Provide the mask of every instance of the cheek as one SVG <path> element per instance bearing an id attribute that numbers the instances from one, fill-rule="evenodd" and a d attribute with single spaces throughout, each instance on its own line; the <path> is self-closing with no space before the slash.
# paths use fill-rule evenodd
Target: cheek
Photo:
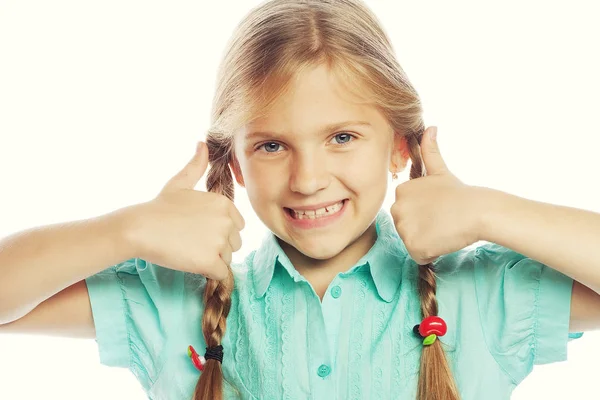
<path id="1" fill-rule="evenodd" d="M 275 168 L 268 168 L 252 163 L 248 163 L 245 168 L 244 175 L 245 184 L 247 193 L 251 201 L 257 199 L 266 199 L 275 197 L 277 193 L 281 190 L 280 187 L 286 183 L 281 180 L 282 173 Z"/>
<path id="2" fill-rule="evenodd" d="M 375 149 L 366 149 L 364 151 L 349 153 L 347 159 L 337 167 L 338 172 L 338 176 L 343 176 L 346 182 L 349 186 L 360 187 L 377 185 L 382 182 L 387 182 L 386 172 L 388 171 L 389 163 L 386 157 L 382 157 L 383 151 Z"/>

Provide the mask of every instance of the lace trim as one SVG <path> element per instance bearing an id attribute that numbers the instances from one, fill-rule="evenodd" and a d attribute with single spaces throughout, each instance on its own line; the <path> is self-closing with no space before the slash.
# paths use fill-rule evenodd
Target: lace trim
<path id="1" fill-rule="evenodd" d="M 361 394 L 361 376 L 363 373 L 363 368 L 357 367 L 362 365 L 361 359 L 362 357 L 361 353 L 364 340 L 362 331 L 363 327 L 363 323 L 361 321 L 364 315 L 365 300 L 365 294 L 367 286 L 364 276 L 359 275 L 359 289 L 356 295 L 355 306 L 352 325 L 356 334 L 355 339 L 351 342 L 355 345 L 352 348 L 351 361 L 350 365 L 354 366 L 352 374 L 352 379 L 351 398 L 355 400 L 362 400 L 363 396 Z"/>
<path id="2" fill-rule="evenodd" d="M 288 368 L 293 364 L 290 359 L 290 325 L 291 316 L 293 315 L 292 308 L 292 296 L 293 288 L 289 287 L 284 290 L 284 295 L 282 301 L 281 323 L 282 355 L 282 381 L 283 399 L 288 400 L 292 399 L 289 378 L 294 375 Z"/>
<path id="3" fill-rule="evenodd" d="M 257 387 L 255 377 L 250 370 L 250 362 L 247 362 L 251 359 L 247 326 L 246 317 L 244 310 L 239 309 L 238 313 L 237 324 L 236 343 L 236 350 L 234 356 L 235 367 L 240 378 L 247 387 L 254 392 L 256 391 Z"/>
<path id="4" fill-rule="evenodd" d="M 385 319 L 386 314 L 385 311 L 387 303 L 381 302 L 376 313 L 375 334 L 372 341 L 375 345 L 373 357 L 373 364 L 375 368 L 373 372 L 373 399 L 380 399 L 384 398 L 383 393 L 383 385 L 382 381 L 383 377 L 383 371 L 380 365 L 384 365 L 384 357 L 383 350 L 384 346 L 383 341 L 383 335 L 386 326 Z"/>
<path id="5" fill-rule="evenodd" d="M 279 292 L 276 283 L 272 281 L 265 294 L 266 313 L 265 324 L 266 340 L 265 338 L 266 356 L 263 366 L 264 370 L 260 371 L 264 379 L 262 389 L 266 399 L 274 399 L 279 398 L 276 392 L 277 384 L 276 379 L 277 357 L 276 359 L 277 326 L 277 322 L 273 306 L 273 300 L 280 298 Z"/>
<path id="6" fill-rule="evenodd" d="M 402 356 L 405 351 L 403 346 L 404 334 L 403 330 L 407 322 L 405 322 L 395 325 L 396 332 L 395 339 L 393 343 L 393 351 L 394 355 L 393 366 L 394 367 L 393 374 L 393 384 L 390 390 L 392 395 L 394 394 L 398 395 L 401 391 L 404 384 L 402 377 L 403 373 L 402 372 L 404 366 Z M 397 312 L 402 313 L 402 319 L 410 318 L 407 309 L 406 298 L 402 295 L 398 301 Z M 405 285 L 404 281 L 402 285 Z"/>

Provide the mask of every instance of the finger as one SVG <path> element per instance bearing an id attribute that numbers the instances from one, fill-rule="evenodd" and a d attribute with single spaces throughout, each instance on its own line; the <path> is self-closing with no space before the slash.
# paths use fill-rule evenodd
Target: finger
<path id="1" fill-rule="evenodd" d="M 245 221 L 243 217 L 232 201 L 231 206 L 229 209 L 229 214 L 232 219 L 234 223 L 234 224 L 239 231 L 243 230 L 245 226 Z"/>
<path id="2" fill-rule="evenodd" d="M 423 259 L 419 259 L 414 261 L 418 264 L 422 266 L 432 263 L 436 260 L 437 260 L 438 257 L 432 257 L 434 258 Z"/>
<path id="3" fill-rule="evenodd" d="M 184 168 L 168 181 L 163 190 L 186 189 L 193 189 L 204 174 L 208 165 L 208 152 L 207 147 L 204 142 L 199 142 L 197 146 L 196 151 L 192 159 L 188 162 Z"/>
<path id="4" fill-rule="evenodd" d="M 230 246 L 228 242 L 224 250 L 221 251 L 220 256 L 220 257 L 227 266 L 231 265 L 232 259 L 233 248 Z"/>
<path id="5" fill-rule="evenodd" d="M 242 240 L 239 231 L 235 230 L 229 234 L 228 240 L 232 250 L 232 252 L 235 252 L 241 249 L 242 245 Z"/>
<path id="6" fill-rule="evenodd" d="M 429 127 L 425 132 L 421 142 L 421 149 L 423 161 L 426 169 L 427 175 L 443 174 L 449 171 L 442 157 L 439 147 L 436 135 L 437 135 L 437 127 Z"/>

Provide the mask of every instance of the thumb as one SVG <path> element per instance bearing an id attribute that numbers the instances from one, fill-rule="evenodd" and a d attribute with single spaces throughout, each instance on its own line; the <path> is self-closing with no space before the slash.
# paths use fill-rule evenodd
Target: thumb
<path id="1" fill-rule="evenodd" d="M 449 171 L 441 155 L 437 140 L 437 127 L 429 127 L 425 132 L 421 142 L 421 149 L 423 161 L 426 169 L 427 175 L 441 174 Z"/>
<path id="2" fill-rule="evenodd" d="M 184 168 L 168 181 L 163 190 L 188 189 L 193 189 L 204 174 L 208 165 L 208 150 L 206 144 L 203 142 L 198 142 L 195 153 L 191 160 L 186 164 Z"/>

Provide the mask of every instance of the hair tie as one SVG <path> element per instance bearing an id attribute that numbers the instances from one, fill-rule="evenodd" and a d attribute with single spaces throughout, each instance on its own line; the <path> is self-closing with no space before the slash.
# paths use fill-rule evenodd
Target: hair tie
<path id="1" fill-rule="evenodd" d="M 430 316 L 424 319 L 423 319 L 421 323 L 413 327 L 413 332 L 418 335 L 424 338 L 423 343 L 424 346 L 430 345 L 435 342 L 435 341 L 438 336 L 444 336 L 447 331 L 447 326 L 445 322 L 441 317 L 437 316 Z"/>
<path id="2" fill-rule="evenodd" d="M 223 348 L 222 344 L 217 346 L 211 347 L 206 347 L 206 351 L 204 357 L 206 360 L 210 359 L 214 359 L 220 362 L 222 362 L 223 356 Z"/>
<path id="3" fill-rule="evenodd" d="M 199 371 L 203 371 L 206 360 L 210 359 L 214 359 L 218 361 L 218 362 L 222 362 L 223 356 L 223 346 L 221 345 L 216 346 L 212 347 L 206 347 L 206 351 L 204 356 L 199 356 L 193 347 L 194 346 L 188 345 L 188 355 L 191 359 L 194 365 Z"/>

